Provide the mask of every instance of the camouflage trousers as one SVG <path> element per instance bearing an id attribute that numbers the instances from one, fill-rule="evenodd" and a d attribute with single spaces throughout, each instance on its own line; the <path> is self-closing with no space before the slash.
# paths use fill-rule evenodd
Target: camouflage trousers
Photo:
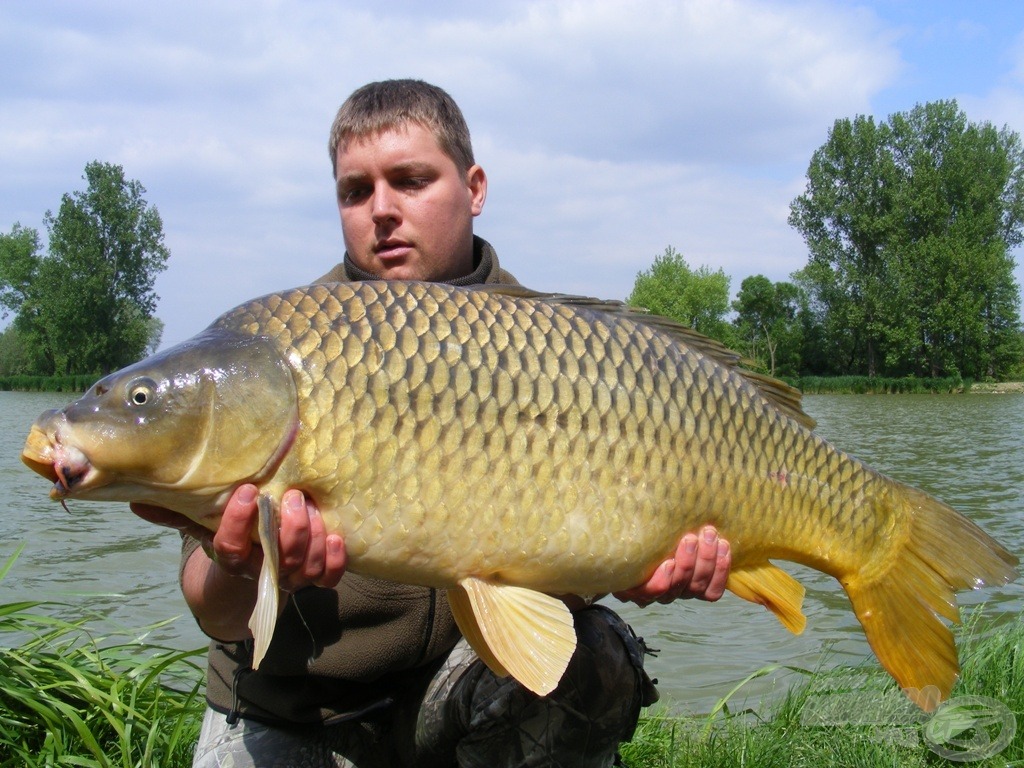
<path id="1" fill-rule="evenodd" d="M 643 649 L 629 627 L 613 612 L 599 605 L 574 613 L 579 645 L 558 688 L 547 697 L 537 697 L 512 679 L 495 677 L 462 639 L 427 685 L 411 692 L 382 715 L 367 721 L 348 722 L 321 728 L 282 729 L 243 720 L 229 726 L 224 715 L 208 708 L 194 759 L 193 768 L 278 768 L 394 768 L 398 766 L 480 768 L 506 768 L 531 766 L 584 767 L 613 765 L 619 744 L 632 738 L 641 706 L 651 704 L 658 696 L 643 668 Z"/>

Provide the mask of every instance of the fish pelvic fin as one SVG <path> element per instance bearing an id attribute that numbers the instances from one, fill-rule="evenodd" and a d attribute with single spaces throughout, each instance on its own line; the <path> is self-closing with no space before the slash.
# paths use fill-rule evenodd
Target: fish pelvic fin
<path id="1" fill-rule="evenodd" d="M 909 533 L 891 558 L 888 567 L 841 579 L 873 650 L 883 667 L 893 676 L 909 698 L 926 711 L 931 711 L 949 696 L 960 670 L 952 632 L 940 617 L 959 623 L 959 611 L 955 596 L 957 590 L 1004 583 L 1015 578 L 1018 559 L 968 519 L 936 499 L 915 488 L 893 484 L 891 502 L 910 520 Z"/>
<path id="2" fill-rule="evenodd" d="M 764 606 L 773 613 L 788 630 L 795 634 L 801 634 L 806 626 L 806 618 L 802 611 L 802 603 L 805 592 L 804 587 L 785 571 L 765 560 L 760 563 L 744 564 L 733 569 L 730 573 L 726 588 L 741 598 Z"/>
<path id="3" fill-rule="evenodd" d="M 276 506 L 271 497 L 261 493 L 258 499 L 258 513 L 257 532 L 264 556 L 258 580 L 258 588 L 256 605 L 247 624 L 253 635 L 254 643 L 252 668 L 257 670 L 268 649 L 274 632 L 279 612 L 279 548 L 278 539 L 279 527 L 276 511 Z"/>
<path id="4" fill-rule="evenodd" d="M 551 693 L 557 686 L 576 648 L 576 637 L 572 615 L 561 600 L 530 589 L 468 577 L 447 593 L 457 625 L 465 638 L 489 668 L 498 676 L 512 676 L 528 689 L 542 696 Z"/>

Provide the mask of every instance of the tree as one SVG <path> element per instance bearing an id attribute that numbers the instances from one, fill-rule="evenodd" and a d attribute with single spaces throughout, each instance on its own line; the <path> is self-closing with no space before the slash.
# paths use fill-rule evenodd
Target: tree
<path id="1" fill-rule="evenodd" d="M 21 338 L 16 328 L 12 325 L 5 328 L 0 334 L 0 376 L 10 376 L 30 373 L 33 369 L 31 363 L 30 351 Z"/>
<path id="2" fill-rule="evenodd" d="M 836 121 L 826 143 L 812 156 L 805 193 L 792 201 L 790 223 L 802 233 L 810 251 L 809 266 L 794 278 L 807 289 L 824 328 L 822 336 L 838 358 L 850 358 L 849 373 L 987 376 L 1006 371 L 1020 359 L 1019 297 L 1010 249 L 1021 242 L 1024 223 L 1024 153 L 1017 133 L 969 122 L 953 100 L 919 106 L 877 125 L 869 116 Z M 845 341 L 838 329 L 846 328 Z"/>
<path id="3" fill-rule="evenodd" d="M 1012 272 L 1014 264 L 1008 249 L 1020 243 L 1024 220 L 1022 171 L 1024 164 L 1019 136 L 986 124 L 970 124 L 954 102 L 937 102 L 891 117 L 893 154 L 901 179 L 896 198 L 900 224 L 895 230 L 890 249 L 894 263 L 891 319 L 886 329 L 889 365 L 931 375 L 958 373 L 976 378 L 993 374 L 997 366 L 995 353 L 1015 331 L 1019 314 L 1019 296 Z"/>
<path id="4" fill-rule="evenodd" d="M 10 360 L 11 372 L 52 374 L 54 369 L 47 325 L 41 308 L 46 304 L 45 294 L 50 290 L 45 262 L 40 252 L 40 242 L 37 230 L 15 223 L 10 233 L 0 235 L 0 306 L 4 319 L 13 312 L 16 318 L 4 334 Z"/>
<path id="5" fill-rule="evenodd" d="M 835 123 L 825 144 L 814 153 L 807 174 L 807 191 L 792 202 L 789 222 L 802 233 L 810 251 L 810 262 L 819 266 L 808 275 L 830 282 L 820 290 L 813 290 L 825 313 L 835 311 L 843 314 L 850 327 L 859 329 L 855 356 L 863 365 L 861 372 L 873 375 L 877 373 L 880 336 L 878 327 L 887 281 L 883 249 L 889 238 L 892 225 L 894 163 L 886 149 L 889 133 L 887 125 L 877 125 L 871 117 L 859 116 L 853 120 L 840 120 Z"/>
<path id="6" fill-rule="evenodd" d="M 824 375 L 841 375 L 857 371 L 861 352 L 865 346 L 859 336 L 859 330 L 850 319 L 853 309 L 853 302 L 841 289 L 835 274 L 827 265 L 811 261 L 805 268 L 792 274 L 792 279 L 801 291 L 801 307 L 799 315 L 802 335 L 801 374 Z"/>
<path id="7" fill-rule="evenodd" d="M 150 345 L 156 328 L 151 321 L 157 298 L 153 288 L 156 275 L 165 268 L 169 253 L 163 243 L 162 223 L 157 210 L 144 200 L 145 190 L 139 182 L 126 179 L 122 167 L 93 161 L 85 167 L 86 191 L 64 195 L 56 216 L 48 211 L 44 218 L 49 237 L 48 256 L 40 256 L 36 232 L 16 225 L 9 235 L 0 236 L 0 305 L 18 313 L 14 323 L 24 340 L 40 353 L 39 373 L 52 374 L 108 372 L 139 359 Z"/>
<path id="8" fill-rule="evenodd" d="M 795 284 L 786 282 L 773 283 L 763 274 L 744 278 L 737 298 L 731 306 L 738 313 L 733 323 L 741 337 L 749 347 L 749 358 L 760 362 L 770 375 L 774 376 L 778 373 L 797 375 L 800 369 L 800 350 L 803 335 L 799 317 L 801 308 L 802 292 Z"/>
<path id="9" fill-rule="evenodd" d="M 729 279 L 721 269 L 713 271 L 703 266 L 693 271 L 680 254 L 669 245 L 664 253 L 656 257 L 650 269 L 638 273 L 633 290 L 627 300 L 630 305 L 647 309 L 654 313 L 673 319 L 706 335 L 724 341 L 731 341 L 729 329 L 723 318 L 729 307 Z"/>
<path id="10" fill-rule="evenodd" d="M 30 292 L 38 267 L 40 246 L 38 233 L 35 229 L 24 227 L 19 223 L 15 223 L 10 233 L 0 235 L 0 303 L 1 317 L 6 318 L 10 312 L 18 313 Z"/>
<path id="11" fill-rule="evenodd" d="M 160 346 L 164 329 L 164 322 L 157 317 L 153 316 L 146 320 L 147 342 L 143 353 L 148 356 L 154 354 Z"/>

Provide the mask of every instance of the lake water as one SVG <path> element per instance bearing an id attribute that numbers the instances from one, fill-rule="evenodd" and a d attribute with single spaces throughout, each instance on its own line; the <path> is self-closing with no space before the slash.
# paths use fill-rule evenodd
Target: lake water
<path id="1" fill-rule="evenodd" d="M 78 616 L 85 608 L 135 631 L 166 620 L 146 640 L 185 649 L 205 644 L 188 613 L 177 587 L 178 534 L 141 522 L 122 504 L 70 503 L 70 514 L 47 498 L 48 484 L 21 464 L 19 454 L 30 424 L 41 411 L 68 402 L 68 395 L 0 392 L 0 495 L 8 505 L 0 535 L 0 563 L 23 544 L 25 549 L 0 587 L 0 603 L 30 598 L 67 602 L 66 616 Z M 809 396 L 804 408 L 818 420 L 818 433 L 895 478 L 927 490 L 973 518 L 1014 553 L 1024 553 L 1024 395 L 943 396 Z M 647 663 L 674 709 L 707 711 L 740 680 L 771 663 L 813 669 L 823 664 L 858 664 L 871 655 L 842 589 L 830 577 L 788 564 L 786 568 L 806 586 L 807 631 L 798 638 L 790 634 L 766 611 L 728 594 L 719 603 L 679 602 L 671 606 L 623 607 L 621 612 L 661 655 Z M 986 616 L 1014 617 L 1024 608 L 1024 586 L 1018 583 L 960 595 L 962 605 L 986 604 Z M 753 698 L 785 687 L 789 672 L 758 679 L 743 690 Z"/>

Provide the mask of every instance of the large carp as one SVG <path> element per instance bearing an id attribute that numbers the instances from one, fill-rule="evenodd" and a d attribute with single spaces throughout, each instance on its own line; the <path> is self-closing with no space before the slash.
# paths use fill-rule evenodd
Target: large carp
<path id="1" fill-rule="evenodd" d="M 145 502 L 175 510 L 214 530 L 232 489 L 248 481 L 261 487 L 260 538 L 267 553 L 277 553 L 274 510 L 286 488 L 300 488 L 318 505 L 328 530 L 343 533 L 352 572 L 446 589 L 460 630 L 487 664 L 543 695 L 555 688 L 576 645 L 572 618 L 556 594 L 600 595 L 643 583 L 686 532 L 712 522 L 733 545 L 728 589 L 773 611 L 790 631 L 801 632 L 803 588 L 770 560 L 794 560 L 832 575 L 844 586 L 876 656 L 914 700 L 928 709 L 948 695 L 959 671 L 952 635 L 941 618 L 959 620 L 954 591 L 1013 579 L 1017 559 L 967 519 L 924 493 L 885 477 L 816 436 L 794 389 L 738 368 L 736 355 L 682 326 L 611 303 L 497 287 L 465 289 L 425 283 L 371 282 L 309 286 L 259 298 L 224 314 L 197 337 L 100 380 L 80 400 L 36 420 L 24 448 L 23 461 L 55 483 L 51 497 Z M 276 562 L 267 556 L 253 620 L 257 665 L 271 639 L 277 611 Z"/>

